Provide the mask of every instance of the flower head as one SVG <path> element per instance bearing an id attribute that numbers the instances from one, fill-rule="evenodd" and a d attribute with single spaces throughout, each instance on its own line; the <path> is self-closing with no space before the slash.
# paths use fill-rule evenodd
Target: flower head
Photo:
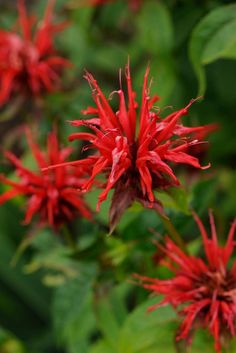
<path id="1" fill-rule="evenodd" d="M 91 218 L 91 214 L 82 197 L 78 190 L 84 182 L 85 175 L 80 168 L 73 168 L 69 166 L 60 168 L 44 173 L 41 172 L 41 168 L 57 163 L 63 163 L 72 152 L 71 148 L 64 148 L 60 149 L 55 131 L 51 132 L 48 137 L 48 149 L 46 154 L 42 153 L 38 145 L 34 142 L 30 132 L 27 128 L 27 138 L 28 144 L 32 151 L 33 155 L 38 167 L 36 171 L 30 170 L 24 167 L 20 159 L 10 152 L 6 152 L 5 155 L 15 167 L 19 179 L 19 183 L 8 179 L 4 175 L 0 175 L 0 181 L 5 184 L 11 186 L 11 189 L 0 195 L 0 204 L 2 204 L 18 195 L 25 195 L 28 200 L 24 223 L 28 225 L 35 214 L 40 214 L 40 219 L 42 223 L 47 223 L 55 229 L 64 223 L 69 221 L 79 214 L 84 217 Z"/>
<path id="2" fill-rule="evenodd" d="M 19 19 L 20 33 L 9 31 L 0 30 L 0 104 L 5 104 L 14 92 L 35 95 L 39 95 L 44 92 L 51 91 L 56 89 L 60 80 L 60 72 L 62 68 L 69 65 L 68 61 L 57 55 L 53 43 L 53 39 L 54 35 L 65 27 L 65 23 L 56 25 L 51 23 L 54 0 L 49 1 L 43 18 L 36 29 L 33 32 L 33 27 L 35 23 L 35 19 L 27 15 L 25 7 L 24 0 L 18 0 Z"/>
<path id="3" fill-rule="evenodd" d="M 83 187 L 83 191 L 88 191 L 94 183 L 95 177 L 103 173 L 108 178 L 104 186 L 104 191 L 100 194 L 97 207 L 106 199 L 110 190 L 114 188 L 114 192 L 110 214 L 110 223 L 113 228 L 126 208 L 136 200 L 140 202 L 146 207 L 155 208 L 162 213 L 161 203 L 154 197 L 154 190 L 166 188 L 179 185 L 179 181 L 172 168 L 176 164 L 182 163 L 190 165 L 196 168 L 204 169 L 209 166 L 202 167 L 198 159 L 187 152 L 190 146 L 200 144 L 199 140 L 195 138 L 196 134 L 200 135 L 209 128 L 207 126 L 187 127 L 181 123 L 181 118 L 187 114 L 193 100 L 185 107 L 172 113 L 163 119 L 154 104 L 158 100 L 158 96 L 150 97 L 148 85 L 149 68 L 147 68 L 144 78 L 141 103 L 139 110 L 132 87 L 129 64 L 126 68 L 127 96 L 127 104 L 124 92 L 121 88 L 110 96 L 118 95 L 119 101 L 119 109 L 115 112 L 94 78 L 89 72 L 85 77 L 88 81 L 92 89 L 93 97 L 96 106 L 88 108 L 81 113 L 85 115 L 93 115 L 91 119 L 71 121 L 71 125 L 76 127 L 85 126 L 92 131 L 74 133 L 69 136 L 70 141 L 77 139 L 89 141 L 88 148 L 94 149 L 97 153 L 85 159 L 73 162 L 74 165 L 91 166 L 92 170 L 91 176 Z"/>
<path id="4" fill-rule="evenodd" d="M 180 313 L 183 318 L 176 340 L 183 339 L 189 339 L 192 330 L 198 325 L 208 329 L 214 338 L 216 351 L 221 353 L 221 339 L 229 334 L 235 337 L 236 329 L 236 260 L 229 266 L 235 243 L 233 238 L 236 226 L 236 219 L 233 223 L 230 229 L 226 245 L 222 247 L 218 243 L 214 221 L 212 213 L 210 211 L 211 237 L 208 237 L 205 227 L 195 213 L 194 216 L 195 220 L 198 225 L 202 236 L 206 260 L 186 254 L 167 237 L 165 247 L 160 246 L 167 258 L 164 262 L 167 267 L 173 271 L 174 275 L 173 279 L 163 280 L 138 276 L 143 281 L 143 287 L 149 290 L 155 294 L 161 294 L 165 296 L 159 304 L 149 308 L 152 310 L 164 305 L 170 304 L 174 307 L 180 309 Z"/>

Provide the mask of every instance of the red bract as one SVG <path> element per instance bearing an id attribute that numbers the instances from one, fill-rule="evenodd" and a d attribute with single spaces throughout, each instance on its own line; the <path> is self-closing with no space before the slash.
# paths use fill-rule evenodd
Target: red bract
<path id="1" fill-rule="evenodd" d="M 152 310 L 164 305 L 170 304 L 175 307 L 180 308 L 180 313 L 184 318 L 177 336 L 177 340 L 184 339 L 190 340 L 191 332 L 197 325 L 208 328 L 215 341 L 215 350 L 221 353 L 221 341 L 230 334 L 235 337 L 236 327 L 236 261 L 230 262 L 235 243 L 233 238 L 236 226 L 236 219 L 233 223 L 229 232 L 227 241 L 225 246 L 221 247 L 218 243 L 213 215 L 210 212 L 211 237 L 209 238 L 203 224 L 197 215 L 193 215 L 201 233 L 206 257 L 206 262 L 200 258 L 187 255 L 167 237 L 165 247 L 159 246 L 168 258 L 164 264 L 174 272 L 174 278 L 167 280 L 162 280 L 138 276 L 143 282 L 143 287 L 149 290 L 155 294 L 160 294 L 164 295 L 164 299 L 158 304 L 149 308 Z"/>
<path id="2" fill-rule="evenodd" d="M 88 115 L 93 115 L 93 118 L 86 120 L 77 120 L 70 122 L 74 127 L 84 126 L 90 128 L 91 132 L 82 132 L 71 134 L 69 138 L 70 141 L 77 139 L 86 140 L 90 143 L 89 148 L 95 149 L 96 154 L 83 160 L 73 162 L 74 165 L 89 166 L 93 169 L 90 178 L 83 187 L 83 191 L 88 191 L 94 183 L 95 177 L 103 172 L 107 178 L 104 191 L 100 194 L 97 208 L 106 199 L 110 189 L 115 188 L 110 213 L 110 222 L 113 229 L 124 210 L 136 200 L 142 203 L 146 207 L 155 208 L 162 213 L 160 202 L 156 200 L 153 190 L 179 185 L 178 180 L 172 169 L 172 165 L 182 163 L 190 165 L 196 168 L 204 169 L 208 167 L 201 167 L 197 158 L 192 156 L 188 152 L 189 146 L 198 144 L 199 140 L 194 136 L 208 129 L 208 126 L 186 127 L 181 124 L 181 118 L 188 113 L 188 109 L 194 101 L 193 100 L 184 108 L 172 113 L 162 120 L 154 103 L 158 100 L 157 96 L 149 97 L 148 80 L 149 68 L 147 68 L 144 78 L 141 104 L 138 114 L 138 106 L 135 100 L 135 93 L 132 88 L 129 65 L 126 69 L 127 92 L 128 108 L 125 99 L 125 92 L 121 89 L 112 93 L 119 96 L 119 108 L 115 113 L 92 75 L 87 73 L 85 77 L 91 86 L 96 107 L 90 107 L 82 113 Z"/>
<path id="3" fill-rule="evenodd" d="M 20 181 L 16 182 L 8 179 L 4 176 L 0 174 L 0 179 L 3 183 L 12 187 L 11 189 L 0 196 L 0 204 L 4 203 L 8 200 L 18 195 L 25 195 L 28 199 L 27 208 L 24 223 L 29 224 L 34 214 L 40 214 L 40 219 L 43 223 L 47 223 L 52 227 L 57 228 L 62 224 L 71 220 L 78 214 L 87 218 L 91 218 L 91 214 L 82 197 L 78 190 L 84 182 L 84 172 L 79 168 L 64 167 L 45 173 L 41 173 L 41 168 L 45 168 L 49 165 L 57 163 L 63 163 L 67 157 L 71 154 L 72 150 L 68 148 L 59 149 L 57 137 L 54 131 L 48 135 L 48 150 L 46 154 L 42 153 L 39 147 L 34 141 L 29 130 L 27 130 L 27 138 L 28 144 L 32 151 L 33 155 L 38 167 L 36 171 L 30 170 L 23 166 L 22 162 L 15 155 L 10 152 L 5 153 L 6 157 L 11 161 L 15 168 Z"/>
<path id="4" fill-rule="evenodd" d="M 65 27 L 65 23 L 57 25 L 51 23 L 53 6 L 54 0 L 49 1 L 43 18 L 39 24 L 37 29 L 33 32 L 33 26 L 35 22 L 34 18 L 27 15 L 25 7 L 24 0 L 18 0 L 20 33 L 0 30 L 0 104 L 6 103 L 13 93 L 38 95 L 44 92 L 56 90 L 60 81 L 60 72 L 63 67 L 70 65 L 68 61 L 56 54 L 53 43 L 53 39 L 54 35 Z"/>

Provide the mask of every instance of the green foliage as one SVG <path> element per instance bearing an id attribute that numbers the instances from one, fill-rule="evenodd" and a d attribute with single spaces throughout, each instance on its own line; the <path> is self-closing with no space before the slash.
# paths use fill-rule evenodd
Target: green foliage
<path id="1" fill-rule="evenodd" d="M 190 57 L 199 81 L 199 94 L 204 94 L 206 87 L 206 81 L 203 66 L 209 64 L 214 61 L 221 58 L 236 58 L 236 40 L 235 36 L 236 26 L 236 4 L 231 4 L 231 5 L 219 7 L 211 12 L 199 22 L 193 32 L 189 46 Z"/>
<path id="2" fill-rule="evenodd" d="M 192 107 L 187 121 L 189 125 L 219 122 L 219 130 L 210 136 L 209 151 L 205 150 L 205 160 L 213 165 L 208 171 L 193 172 L 184 168 L 177 171 L 182 187 L 156 192 L 156 197 L 163 203 L 166 213 L 183 240 L 192 255 L 198 255 L 202 249 L 202 242 L 190 212 L 193 208 L 205 221 L 209 207 L 214 210 L 222 243 L 235 213 L 236 206 L 235 139 L 235 111 L 236 89 L 235 84 L 236 34 L 236 3 L 229 0 L 166 0 L 143 0 L 140 8 L 136 11 L 131 10 L 126 0 L 119 0 L 97 7 L 80 5 L 84 0 L 58 0 L 56 4 L 55 21 L 68 20 L 68 27 L 57 36 L 56 43 L 58 50 L 74 64 L 63 75 L 61 90 L 38 99 L 36 105 L 28 100 L 25 109 L 20 111 L 20 103 L 16 101 L 0 109 L 0 133 L 2 149 L 10 149 L 16 152 L 28 167 L 35 169 L 25 139 L 21 137 L 22 122 L 38 132 L 39 143 L 45 149 L 46 135 L 56 121 L 61 143 L 68 145 L 67 136 L 76 130 L 66 121 L 82 117 L 80 111 L 93 104 L 91 90 L 83 78 L 84 68 L 93 73 L 106 96 L 120 87 L 119 70 L 130 60 L 133 87 L 137 92 L 136 101 L 140 102 L 142 82 L 145 69 L 149 64 L 152 79 L 151 93 L 157 93 L 161 99 L 157 104 L 163 117 L 173 108 L 180 109 L 198 94 L 205 94 L 207 99 Z M 108 212 L 112 194 L 102 206 L 100 213 L 96 213 L 96 203 L 100 190 L 93 190 L 85 197 L 94 214 L 93 222 L 77 219 L 66 228 L 55 231 L 48 228 L 26 227 L 21 225 L 25 204 L 24 198 L 20 197 L 0 207 L 0 317 L 1 321 L 0 338 L 0 353 L 200 353 L 214 353 L 213 338 L 204 330 L 196 331 L 191 349 L 185 342 L 175 342 L 175 335 L 179 322 L 176 312 L 170 307 L 162 307 L 150 313 L 146 309 L 161 299 L 156 297 L 147 300 L 147 293 L 133 282 L 132 273 L 144 273 L 148 276 L 166 278 L 172 274 L 154 261 L 156 247 L 153 242 L 162 241 L 165 234 L 172 230 L 154 210 L 146 209 L 136 202 L 126 211 L 113 234 L 109 236 Z M 1 0 L 0 23 L 3 29 L 15 28 L 16 12 L 15 2 Z M 32 11 L 41 16 L 47 1 L 35 0 L 30 5 Z M 75 160 L 85 155 L 86 151 L 81 154 L 82 143 L 73 143 Z M 1 171 L 12 177 L 12 170 L 1 155 Z M 108 101 L 117 108 L 117 100 L 115 95 Z M 234 339 L 230 352 L 236 352 L 236 344 Z M 126 90 L 123 78 L 120 86 Z M 0 184 L 1 194 L 5 187 Z"/>
<path id="3" fill-rule="evenodd" d="M 173 48 L 174 40 L 174 33 L 173 24 L 171 20 L 170 14 L 167 7 L 161 2 L 150 1 L 145 3 L 144 4 L 139 14 L 137 15 L 135 20 L 137 28 L 136 36 L 136 40 L 138 40 L 140 48 L 146 51 L 156 55 L 165 56 L 169 54 Z"/>
<path id="4" fill-rule="evenodd" d="M 21 342 L 11 334 L 5 330 L 4 331 L 1 327 L 0 330 L 0 349 L 1 353 L 32 353 L 34 352 L 29 352 L 23 344 L 22 342 Z"/>
<path id="5" fill-rule="evenodd" d="M 118 353 L 155 353 L 158 346 L 158 352 L 162 353 L 166 352 L 170 353 L 174 352 L 173 343 L 174 337 L 174 329 L 176 326 L 174 322 L 175 314 L 170 307 L 163 307 L 156 311 L 147 314 L 147 309 L 158 302 L 157 298 L 148 301 L 141 305 L 133 312 L 129 315 L 121 331 L 118 348 Z"/>
<path id="6" fill-rule="evenodd" d="M 95 320 L 94 315 L 91 309 L 92 301 L 92 287 L 96 273 L 96 268 L 90 264 L 81 264 L 80 269 L 80 273 L 76 279 L 69 280 L 65 283 L 56 289 L 53 304 L 53 321 L 57 342 L 61 345 L 66 347 L 68 353 L 84 353 L 87 349 L 89 342 L 89 338 L 92 332 L 93 332 Z"/>

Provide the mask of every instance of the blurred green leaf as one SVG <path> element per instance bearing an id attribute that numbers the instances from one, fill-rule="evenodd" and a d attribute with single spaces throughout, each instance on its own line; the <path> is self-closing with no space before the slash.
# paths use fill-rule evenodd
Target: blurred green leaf
<path id="1" fill-rule="evenodd" d="M 215 351 L 214 346 L 214 342 L 212 337 L 207 330 L 199 329 L 194 333 L 194 335 L 190 350 L 188 347 L 186 350 L 187 353 L 197 353 L 203 351 L 201 352 L 208 353 L 214 353 Z M 233 352 L 234 351 L 230 352 L 233 353 Z"/>
<path id="2" fill-rule="evenodd" d="M 202 19 L 195 28 L 192 34 L 189 46 L 189 52 L 190 58 L 199 82 L 199 94 L 204 94 L 206 87 L 206 80 L 203 65 L 209 64 L 211 62 L 220 58 L 236 58 L 236 39 L 235 35 L 236 27 L 236 4 L 229 4 L 231 5 L 222 6 L 215 9 Z"/>
<path id="3" fill-rule="evenodd" d="M 111 348 L 109 344 L 104 340 L 101 340 L 95 344 L 90 348 L 89 353 L 117 353 L 117 350 L 113 350 L 113 348 Z"/>
<path id="4" fill-rule="evenodd" d="M 197 213 L 202 214 L 202 212 L 206 210 L 210 207 L 212 207 L 212 203 L 214 200 L 216 193 L 217 184 L 217 180 L 215 178 L 211 178 L 211 179 L 204 180 L 200 180 L 194 185 L 193 186 L 191 192 L 191 203 L 192 207 Z"/>
<path id="5" fill-rule="evenodd" d="M 108 247 L 108 250 L 106 254 L 106 258 L 107 256 L 115 266 L 117 266 L 123 262 L 127 257 L 129 257 L 130 252 L 134 246 L 135 244 L 134 242 L 122 241 L 122 239 L 113 237 L 115 236 L 110 236 L 106 239 L 106 243 Z"/>
<path id="6" fill-rule="evenodd" d="M 175 211 L 179 211 L 185 213 L 185 214 L 189 214 L 189 194 L 184 188 L 180 187 L 179 188 L 175 187 L 177 188 L 172 188 L 167 191 L 169 192 L 160 192 L 158 193 L 158 197 L 162 203 L 163 203 L 164 207 L 169 208 Z"/>
<path id="7" fill-rule="evenodd" d="M 104 337 L 106 341 L 106 346 L 110 347 L 112 351 L 117 351 L 117 343 L 119 336 L 120 329 L 127 315 L 127 310 L 125 304 L 125 299 L 130 287 L 127 283 L 123 283 L 107 291 L 107 293 L 103 292 L 95 301 L 95 306 L 96 318 L 98 326 Z"/>
<path id="8" fill-rule="evenodd" d="M 83 353 L 87 352 L 89 339 L 93 331 L 95 323 L 95 319 L 92 310 L 92 287 L 96 274 L 96 267 L 92 264 L 81 264 L 81 274 L 75 279 L 69 280 L 58 288 L 56 290 L 53 305 L 53 321 L 55 333 L 58 343 L 66 348 L 68 353 Z"/>
<path id="9" fill-rule="evenodd" d="M 34 353 L 29 351 L 20 340 L 19 340 L 13 335 L 9 332 L 0 327 L 0 352 L 3 353 Z"/>
<path id="10" fill-rule="evenodd" d="M 144 3 L 140 12 L 135 19 L 137 27 L 136 38 L 135 42 L 137 44 L 148 52 L 150 52 L 156 55 L 165 55 L 169 53 L 173 47 L 174 38 L 173 33 L 173 27 L 171 18 L 168 9 L 163 2 L 150 1 Z"/>
<path id="11" fill-rule="evenodd" d="M 23 274 L 21 268 L 24 262 L 20 260 L 18 266 L 14 268 L 9 266 L 16 247 L 14 241 L 18 236 L 19 241 L 27 228 L 19 227 L 20 218 L 19 211 L 15 206 L 8 204 L 1 207 L 0 218 L 1 231 L 0 236 L 1 243 L 0 254 L 0 277 L 1 281 L 20 297 L 33 311 L 43 318 L 47 317 L 48 307 L 47 298 L 47 294 L 38 281 L 39 277 L 34 276 L 30 277 Z M 14 222 L 11 220 L 14 219 Z"/>
<path id="12" fill-rule="evenodd" d="M 25 273 L 32 273 L 36 271 L 42 270 L 46 270 L 46 274 L 43 278 L 43 282 L 49 286 L 53 286 L 61 284 L 68 278 L 75 278 L 80 272 L 80 267 L 77 261 L 72 258 L 73 252 L 75 251 L 63 245 L 55 235 L 51 231 L 44 229 L 42 229 L 32 236 L 30 243 L 36 250 L 30 262 L 25 265 L 24 268 Z"/>
<path id="13" fill-rule="evenodd" d="M 175 351 L 173 343 L 174 337 L 174 329 L 176 326 L 174 322 L 175 316 L 175 312 L 169 307 L 163 307 L 153 312 L 147 313 L 147 308 L 158 302 L 158 298 L 152 298 L 137 308 L 129 315 L 122 328 L 118 343 L 118 352 L 121 353 L 174 353 Z M 170 339 L 172 335 L 173 339 Z"/>
<path id="14" fill-rule="evenodd" d="M 228 23 L 218 31 L 216 31 L 215 35 L 211 39 L 203 52 L 202 57 L 202 63 L 205 65 L 210 63 L 220 58 L 236 58 L 236 35 L 235 37 L 236 29 L 236 14 L 233 21 Z M 236 12 L 236 5 L 235 10 Z"/>

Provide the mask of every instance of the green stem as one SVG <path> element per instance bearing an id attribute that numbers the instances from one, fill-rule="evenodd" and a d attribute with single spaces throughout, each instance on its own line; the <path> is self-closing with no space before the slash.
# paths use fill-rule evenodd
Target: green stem
<path id="1" fill-rule="evenodd" d="M 168 217 L 167 217 L 160 215 L 162 221 L 168 233 L 168 234 L 177 245 L 186 253 L 188 252 L 185 244 L 182 238 L 176 229 L 173 224 Z"/>

